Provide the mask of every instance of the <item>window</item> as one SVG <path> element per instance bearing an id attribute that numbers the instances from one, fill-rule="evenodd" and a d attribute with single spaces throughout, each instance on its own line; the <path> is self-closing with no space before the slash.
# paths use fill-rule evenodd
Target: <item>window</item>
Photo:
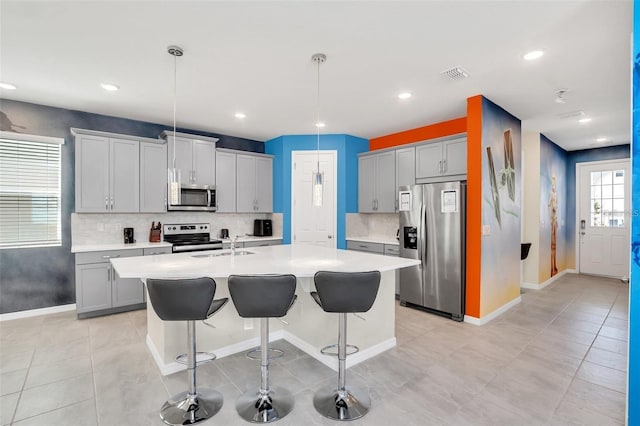
<path id="1" fill-rule="evenodd" d="M 625 227 L 624 215 L 625 195 L 624 187 L 625 183 L 624 174 L 624 170 L 604 170 L 596 172 L 591 172 L 591 227 Z"/>
<path id="2" fill-rule="evenodd" d="M 14 248 L 56 246 L 61 246 L 61 149 L 64 139 L 6 132 L 0 132 L 0 248 Z"/>

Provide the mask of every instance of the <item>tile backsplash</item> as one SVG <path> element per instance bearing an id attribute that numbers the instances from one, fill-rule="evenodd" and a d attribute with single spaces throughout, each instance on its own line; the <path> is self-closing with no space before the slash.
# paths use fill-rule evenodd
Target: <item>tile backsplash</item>
<path id="1" fill-rule="evenodd" d="M 148 241 L 151 223 L 159 221 L 163 224 L 176 223 L 210 223 L 212 238 L 218 238 L 221 228 L 228 228 L 230 236 L 237 235 L 253 234 L 253 219 L 273 219 L 273 236 L 282 236 L 282 213 L 266 214 L 236 214 L 193 212 L 170 212 L 172 213 L 127 214 L 123 213 L 95 214 L 81 214 L 75 213 L 71 214 L 72 236 L 72 245 L 114 244 L 123 242 L 123 228 L 128 227 L 134 228 L 134 236 L 137 242 Z"/>
<path id="2" fill-rule="evenodd" d="M 391 238 L 395 238 L 399 223 L 399 216 L 397 213 L 383 214 L 371 214 L 349 213 L 346 216 L 346 232 L 347 238 L 363 237 L 376 238 L 374 237 Z"/>

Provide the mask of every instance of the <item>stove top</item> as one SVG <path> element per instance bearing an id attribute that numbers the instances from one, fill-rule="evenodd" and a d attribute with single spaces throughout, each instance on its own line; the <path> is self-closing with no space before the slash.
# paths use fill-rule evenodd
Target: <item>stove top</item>
<path id="1" fill-rule="evenodd" d="M 210 232 L 210 224 L 204 223 L 192 223 L 190 224 L 165 224 L 163 227 L 164 237 L 164 241 L 173 244 L 172 252 L 178 252 L 197 251 L 218 249 L 222 249 L 222 240 L 211 239 Z"/>

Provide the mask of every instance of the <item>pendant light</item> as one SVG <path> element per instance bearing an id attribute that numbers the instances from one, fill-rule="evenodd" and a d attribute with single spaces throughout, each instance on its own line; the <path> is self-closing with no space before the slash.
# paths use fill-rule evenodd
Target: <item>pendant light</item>
<path id="1" fill-rule="evenodd" d="M 183 56 L 184 50 L 178 46 L 172 45 L 167 47 L 167 52 L 174 57 L 174 82 L 173 105 L 173 136 L 174 140 L 173 147 L 173 155 L 171 167 L 168 171 L 169 190 L 170 204 L 176 205 L 180 203 L 181 193 L 180 188 L 181 174 L 181 170 L 176 168 L 176 155 L 175 151 L 176 147 L 176 121 L 177 87 L 177 58 Z"/>
<path id="2" fill-rule="evenodd" d="M 317 144 L 317 169 L 313 172 L 312 181 L 312 200 L 313 206 L 321 207 L 323 203 L 324 175 L 320 170 L 320 163 L 319 159 L 320 153 L 320 128 L 325 126 L 320 120 L 320 64 L 326 62 L 326 54 L 318 53 L 312 56 L 312 61 L 317 64 L 317 118 L 315 126 L 316 126 Z"/>

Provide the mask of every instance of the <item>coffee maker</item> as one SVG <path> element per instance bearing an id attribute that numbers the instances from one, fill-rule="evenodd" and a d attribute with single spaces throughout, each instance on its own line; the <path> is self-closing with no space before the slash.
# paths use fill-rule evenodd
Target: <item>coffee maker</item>
<path id="1" fill-rule="evenodd" d="M 134 228 L 124 228 L 124 244 L 132 244 L 135 242 L 134 235 Z"/>

